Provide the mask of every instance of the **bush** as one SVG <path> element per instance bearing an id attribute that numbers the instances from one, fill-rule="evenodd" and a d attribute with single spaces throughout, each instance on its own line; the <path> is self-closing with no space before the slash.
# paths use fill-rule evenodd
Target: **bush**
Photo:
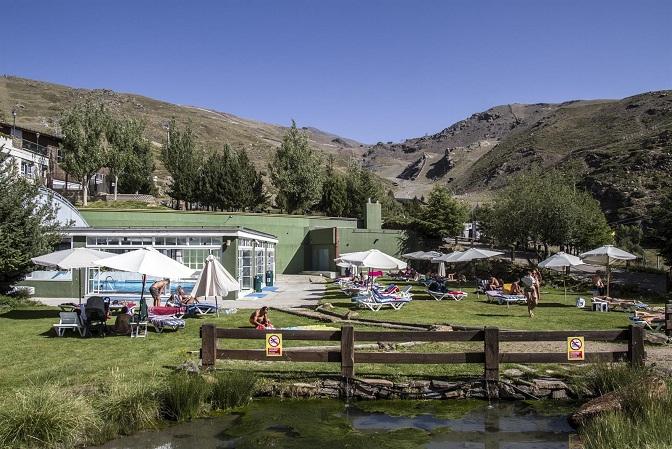
<path id="1" fill-rule="evenodd" d="M 102 434 L 107 440 L 120 435 L 128 435 L 139 430 L 156 428 L 160 420 L 161 405 L 158 392 L 155 384 L 144 380 L 126 379 L 121 375 L 116 378 L 112 377 L 100 395 L 102 399 L 95 404 L 99 414 L 106 417 Z"/>
<path id="2" fill-rule="evenodd" d="M 46 448 L 69 448 L 89 442 L 99 433 L 101 423 L 92 406 L 83 396 L 75 394 L 59 386 L 45 384 L 19 390 L 9 397 L 5 398 L 0 405 L 0 448 L 31 448 L 35 447 Z"/>
<path id="3" fill-rule="evenodd" d="M 29 295 L 24 291 L 20 291 L 15 294 L 9 295 L 0 295 L 0 308 L 8 308 L 12 309 L 24 306 L 33 306 L 38 304 L 35 301 L 31 300 Z"/>
<path id="4" fill-rule="evenodd" d="M 240 371 L 235 371 L 231 372 L 220 372 L 216 374 L 210 395 L 210 403 L 214 409 L 226 409 L 240 406 L 248 404 L 255 390 L 257 382 L 257 378 L 254 374 Z"/>
<path id="5" fill-rule="evenodd" d="M 178 421 L 189 420 L 198 416 L 205 402 L 210 390 L 209 386 L 200 375 L 194 375 L 186 373 L 178 373 L 169 377 L 164 390 L 161 396 L 162 413 L 168 419 Z"/>
<path id="6" fill-rule="evenodd" d="M 581 436 L 585 449 L 620 449 L 643 448 L 655 449 L 672 447 L 672 434 L 669 430 L 670 416 L 672 416 L 672 396 L 669 392 L 665 395 L 653 395 L 645 382 L 639 381 L 623 388 L 623 410 L 604 414 L 593 419 L 580 429 Z"/>
<path id="7" fill-rule="evenodd" d="M 634 368 L 626 364 L 596 364 L 591 367 L 584 378 L 583 381 L 588 389 L 595 392 L 600 395 L 641 383 L 642 382 L 653 375 L 653 370 L 649 367 Z"/>

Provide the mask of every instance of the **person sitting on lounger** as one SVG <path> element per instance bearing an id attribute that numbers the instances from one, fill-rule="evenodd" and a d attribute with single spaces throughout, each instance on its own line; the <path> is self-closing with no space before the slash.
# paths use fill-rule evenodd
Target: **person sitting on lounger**
<path id="1" fill-rule="evenodd" d="M 178 286 L 176 290 L 176 297 L 178 300 L 180 305 L 187 305 L 194 304 L 199 302 L 196 298 L 190 295 L 188 295 L 182 286 Z"/>
<path id="2" fill-rule="evenodd" d="M 121 310 L 121 312 L 116 318 L 113 328 L 113 333 L 121 335 L 129 335 L 131 332 L 130 323 L 131 317 L 128 307 L 124 306 Z"/>
<path id="3" fill-rule="evenodd" d="M 520 282 L 518 281 L 511 283 L 510 295 L 519 295 L 523 294 L 523 290 L 520 285 Z"/>
<path id="4" fill-rule="evenodd" d="M 264 306 L 259 309 L 255 310 L 250 317 L 250 322 L 255 328 L 259 330 L 274 329 L 274 328 L 268 317 L 268 306 Z"/>
<path id="5" fill-rule="evenodd" d="M 488 290 L 496 290 L 502 287 L 496 277 L 492 276 L 488 282 Z"/>

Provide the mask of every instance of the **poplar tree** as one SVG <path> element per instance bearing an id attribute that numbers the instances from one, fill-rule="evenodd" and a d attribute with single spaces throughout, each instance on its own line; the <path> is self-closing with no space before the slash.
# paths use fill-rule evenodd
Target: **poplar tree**
<path id="1" fill-rule="evenodd" d="M 152 161 L 150 144 L 148 140 L 144 138 L 145 124 L 137 119 L 110 119 L 107 135 L 107 139 L 109 143 L 106 160 L 106 165 L 115 181 L 114 192 L 114 198 L 116 202 L 121 178 L 125 181 L 125 189 L 132 191 L 148 190 L 152 183 L 151 178 L 154 166 Z"/>
<path id="2" fill-rule="evenodd" d="M 103 104 L 87 101 L 78 104 L 64 113 L 60 120 L 60 124 L 63 135 L 63 139 L 60 145 L 63 156 L 62 165 L 65 171 L 74 176 L 82 186 L 82 202 L 84 207 L 88 205 L 88 189 L 90 180 L 106 163 L 107 135 L 110 117 Z"/>
<path id="3" fill-rule="evenodd" d="M 162 149 L 161 156 L 164 166 L 169 173 L 171 177 L 170 189 L 168 193 L 171 197 L 177 201 L 179 209 L 181 200 L 187 205 L 192 202 L 197 198 L 196 191 L 198 179 L 200 175 L 199 164 L 199 158 L 196 152 L 196 139 L 189 123 L 182 131 L 173 118 L 170 122 L 168 140 Z"/>
<path id="4" fill-rule="evenodd" d="M 325 168 L 323 189 L 322 194 L 322 198 L 320 204 L 320 210 L 329 216 L 335 216 L 339 217 L 343 215 L 348 205 L 347 186 L 344 177 L 335 171 L 334 164 L 335 160 L 333 155 L 329 155 L 328 161 Z"/>

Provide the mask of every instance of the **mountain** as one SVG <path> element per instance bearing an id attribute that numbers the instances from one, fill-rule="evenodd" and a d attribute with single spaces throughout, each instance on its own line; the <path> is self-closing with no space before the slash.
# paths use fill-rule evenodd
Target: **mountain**
<path id="1" fill-rule="evenodd" d="M 512 104 L 499 106 L 477 113 L 434 134 L 395 143 L 368 145 L 310 127 L 305 128 L 314 147 L 322 152 L 337 155 L 336 162 L 345 168 L 350 157 L 362 161 L 363 165 L 390 182 L 399 198 L 409 198 L 425 195 L 435 182 L 444 184 L 471 203 L 486 200 L 516 175 L 535 169 L 561 168 L 572 172 L 581 186 L 591 191 L 601 202 L 610 219 L 633 218 L 646 214 L 663 192 L 672 188 L 672 90 L 645 93 L 618 100 L 580 100 L 554 104 Z M 58 133 L 57 121 L 61 111 L 83 97 L 94 97 L 105 102 L 112 111 L 142 118 L 147 122 L 149 138 L 153 140 L 157 153 L 165 137 L 164 124 L 173 116 L 182 125 L 189 122 L 205 147 L 216 148 L 226 143 L 244 147 L 259 168 L 265 169 L 274 148 L 280 145 L 285 127 L 242 118 L 231 114 L 197 107 L 177 105 L 133 94 L 116 93 L 110 90 L 86 90 L 10 76 L 0 77 L 0 120 L 8 122 L 13 106 L 18 108 L 17 124 L 45 132 Z M 165 182 L 166 174 L 158 163 L 157 174 L 160 183 Z"/>
<path id="2" fill-rule="evenodd" d="M 397 184 L 398 196 L 419 196 L 424 194 L 437 182 L 445 184 L 472 202 L 486 198 L 516 175 L 535 169 L 561 168 L 572 172 L 581 186 L 589 190 L 600 200 L 605 211 L 611 220 L 638 217 L 656 204 L 662 192 L 672 190 L 672 90 L 646 93 L 618 100 L 571 101 L 558 104 L 513 104 L 493 107 L 454 124 L 435 134 L 392 144 L 377 143 L 365 152 L 364 162 L 367 167 Z"/>
<path id="3" fill-rule="evenodd" d="M 228 113 L 191 106 L 177 105 L 134 94 L 119 93 L 105 89 L 81 89 L 11 76 L 1 76 L 0 81 L 0 121 L 11 122 L 11 109 L 17 108 L 17 125 L 52 134 L 58 134 L 58 119 L 63 111 L 82 98 L 91 97 L 101 100 L 114 112 L 144 119 L 147 124 L 148 137 L 153 141 L 157 152 L 166 138 L 165 124 L 173 117 L 181 124 L 191 123 L 201 143 L 210 148 L 218 148 L 227 143 L 233 146 L 241 146 L 246 149 L 251 159 L 260 168 L 265 169 L 274 148 L 278 147 L 287 128 L 280 126 L 242 118 Z M 323 152 L 341 156 L 336 159 L 344 164 L 349 157 L 360 158 L 365 147 L 358 142 L 310 127 L 305 129 L 314 147 Z M 164 181 L 166 174 L 158 163 L 157 176 Z"/>

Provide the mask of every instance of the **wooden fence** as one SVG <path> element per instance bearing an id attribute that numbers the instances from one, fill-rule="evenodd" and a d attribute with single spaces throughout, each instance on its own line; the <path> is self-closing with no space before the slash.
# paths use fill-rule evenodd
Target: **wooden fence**
<path id="1" fill-rule="evenodd" d="M 644 364 L 644 329 L 632 325 L 625 330 L 587 331 L 501 331 L 497 328 L 487 327 L 482 330 L 456 331 L 359 331 L 348 325 L 338 330 L 289 330 L 261 331 L 254 329 L 242 329 L 216 328 L 214 324 L 201 325 L 201 358 L 203 367 L 213 367 L 217 359 L 232 360 L 311 362 L 341 363 L 341 377 L 354 378 L 356 363 L 392 364 L 483 364 L 485 380 L 498 380 L 500 363 L 570 363 L 566 352 L 500 352 L 500 342 L 519 342 L 558 341 L 566 342 L 569 337 L 584 337 L 588 350 L 585 354 L 585 362 L 628 362 L 636 367 Z M 249 339 L 260 340 L 262 345 L 269 333 L 280 333 L 283 340 L 322 341 L 340 341 L 340 349 L 321 348 L 317 345 L 314 349 L 297 351 L 290 348 L 283 349 L 281 356 L 268 357 L 264 349 L 219 349 L 217 339 Z M 432 342 L 483 342 L 483 351 L 473 352 L 375 352 L 355 350 L 355 342 L 405 342 L 409 341 Z M 592 351 L 590 345 L 592 341 L 627 342 L 627 350 L 602 352 Z"/>

